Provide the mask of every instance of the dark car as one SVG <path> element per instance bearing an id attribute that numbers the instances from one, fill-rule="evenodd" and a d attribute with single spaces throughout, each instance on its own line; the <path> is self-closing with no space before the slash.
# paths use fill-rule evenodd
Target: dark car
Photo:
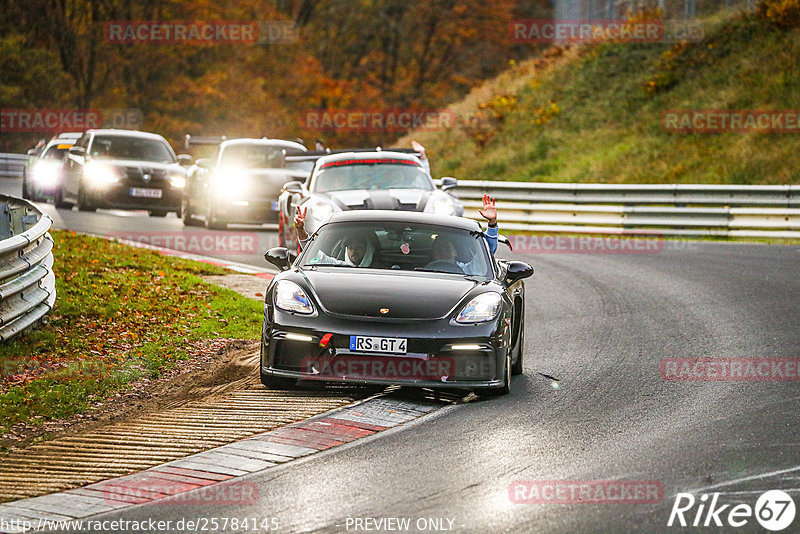
<path id="1" fill-rule="evenodd" d="M 76 204 L 81 211 L 93 211 L 98 208 L 137 209 L 147 210 L 151 216 L 163 216 L 172 211 L 180 213 L 182 193 L 185 185 L 186 169 L 180 164 L 189 161 L 189 156 L 176 156 L 168 142 L 161 135 L 129 130 L 98 129 L 86 131 L 69 151 L 64 163 L 62 182 L 53 195 L 57 207 L 69 208 Z"/>
<path id="2" fill-rule="evenodd" d="M 230 223 L 258 224 L 278 222 L 277 199 L 284 184 L 295 176 L 296 172 L 285 168 L 285 159 L 288 154 L 301 154 L 307 150 L 304 146 L 295 142 L 276 139 L 235 139 L 224 141 L 220 144 L 214 159 L 200 159 L 188 170 L 186 187 L 182 200 L 183 221 L 187 225 L 199 224 L 201 218 L 208 228 L 224 228 Z"/>
<path id="3" fill-rule="evenodd" d="M 478 394 L 503 394 L 509 392 L 511 375 L 521 373 L 524 341 L 524 279 L 534 272 L 526 263 L 494 259 L 478 223 L 464 218 L 417 213 L 382 211 L 336 213 L 314 233 L 290 268 L 285 247 L 270 248 L 264 257 L 283 270 L 270 283 L 266 292 L 260 370 L 262 384 L 272 388 L 291 388 L 298 379 L 334 382 L 396 384 L 422 387 L 474 389 Z"/>
<path id="4" fill-rule="evenodd" d="M 412 153 L 390 150 L 374 151 L 342 152 L 323 156 L 318 159 L 310 176 L 303 182 L 297 181 L 287 183 L 278 201 L 280 212 L 278 244 L 294 250 L 296 246 L 296 236 L 293 224 L 296 208 L 308 209 L 305 224 L 310 233 L 317 228 L 335 212 L 353 210 L 389 210 L 414 211 L 459 216 L 463 214 L 463 204 L 459 199 L 446 192 L 456 187 L 458 181 L 451 177 L 442 178 L 442 189 L 438 189 L 416 155 Z"/>
<path id="5" fill-rule="evenodd" d="M 39 153 L 33 150 L 29 151 L 30 157 L 23 168 L 22 191 L 22 197 L 34 201 L 43 201 L 52 197 L 55 191 L 59 187 L 62 177 L 62 163 L 76 139 L 60 136 L 49 141 Z"/>

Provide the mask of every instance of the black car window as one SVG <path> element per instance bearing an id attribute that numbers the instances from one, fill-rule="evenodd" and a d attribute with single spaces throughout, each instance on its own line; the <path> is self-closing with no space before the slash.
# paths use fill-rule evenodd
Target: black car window
<path id="1" fill-rule="evenodd" d="M 97 136 L 93 139 L 90 150 L 90 155 L 96 158 L 123 159 L 154 162 L 171 163 L 176 161 L 174 155 L 168 145 L 163 141 L 156 139 L 113 135 L 115 136 Z"/>
<path id="2" fill-rule="evenodd" d="M 489 279 L 493 274 L 490 258 L 481 233 L 435 225 L 384 222 L 334 223 L 323 226 L 302 253 L 300 264 L 305 267 L 325 266 L 346 267 L 358 267 L 409 271 L 466 274 Z"/>
<path id="3" fill-rule="evenodd" d="M 353 160 L 344 160 L 330 162 L 320 165 L 315 177 L 313 187 L 315 192 L 354 190 L 416 189 L 431 190 L 435 189 L 432 182 L 428 176 L 417 163 L 403 160 L 355 159 Z"/>
<path id="4" fill-rule="evenodd" d="M 262 168 L 283 168 L 283 153 L 281 147 L 267 146 L 260 144 L 235 144 L 224 147 L 220 161 L 221 166 L 253 169 Z"/>

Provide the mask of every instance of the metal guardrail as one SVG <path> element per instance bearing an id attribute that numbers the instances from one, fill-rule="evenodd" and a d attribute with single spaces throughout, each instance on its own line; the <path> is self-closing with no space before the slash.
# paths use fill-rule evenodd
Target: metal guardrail
<path id="1" fill-rule="evenodd" d="M 18 177 L 22 175 L 24 165 L 30 156 L 21 154 L 0 153 L 0 177 L 11 178 Z"/>
<path id="2" fill-rule="evenodd" d="M 478 218 L 482 194 L 495 196 L 503 230 L 585 234 L 626 234 L 695 237 L 714 236 L 740 238 L 781 238 L 800 239 L 800 185 L 760 186 L 728 185 L 688 185 L 569 184 L 460 180 L 453 192 L 463 200 L 467 217 Z"/>
<path id="3" fill-rule="evenodd" d="M 55 277 L 52 269 L 54 261 L 53 252 L 53 241 L 48 232 L 52 224 L 52 219 L 27 201 L 0 194 L 0 341 L 5 341 L 37 323 L 51 310 L 56 300 Z"/>

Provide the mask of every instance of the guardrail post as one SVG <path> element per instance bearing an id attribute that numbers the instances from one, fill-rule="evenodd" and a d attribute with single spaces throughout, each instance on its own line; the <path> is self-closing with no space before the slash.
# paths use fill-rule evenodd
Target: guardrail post
<path id="1" fill-rule="evenodd" d="M 13 235 L 12 228 L 12 222 L 10 212 L 9 204 L 5 202 L 0 202 L 0 239 L 5 239 L 9 238 Z"/>

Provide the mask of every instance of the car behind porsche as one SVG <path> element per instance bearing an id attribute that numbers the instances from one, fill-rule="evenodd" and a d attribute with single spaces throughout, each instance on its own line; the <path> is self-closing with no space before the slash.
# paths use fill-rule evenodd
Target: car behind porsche
<path id="1" fill-rule="evenodd" d="M 260 369 L 262 384 L 275 388 L 291 388 L 298 379 L 366 384 L 372 383 L 444 388 L 468 388 L 485 395 L 509 393 L 511 375 L 521 373 L 524 347 L 524 279 L 534 272 L 526 263 L 494 259 L 478 223 L 464 218 L 415 213 L 382 211 L 336 213 L 314 233 L 290 268 L 287 248 L 271 248 L 264 257 L 284 270 L 272 280 L 266 293 Z"/>

